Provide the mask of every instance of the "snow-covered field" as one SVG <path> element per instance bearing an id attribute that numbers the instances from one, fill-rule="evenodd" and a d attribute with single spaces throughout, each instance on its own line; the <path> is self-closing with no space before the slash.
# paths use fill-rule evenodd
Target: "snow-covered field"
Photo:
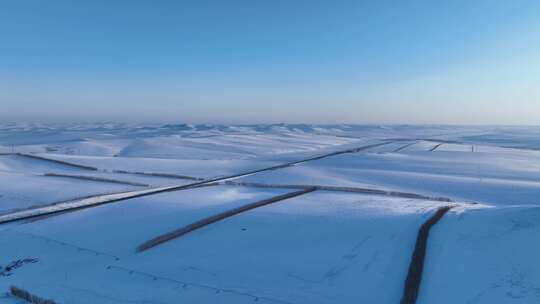
<path id="1" fill-rule="evenodd" d="M 224 126 L 220 125 L 145 125 L 106 123 L 82 124 L 42 124 L 0 123 L 0 303 L 24 303 L 8 293 L 11 285 L 60 304 L 64 303 L 400 303 L 420 227 L 443 206 L 453 207 L 430 231 L 417 303 L 540 303 L 540 246 L 535 246 L 540 230 L 540 127 L 524 127 L 312 125 L 292 124 Z M 153 241 L 151 248 L 141 251 L 141 245 Z"/>

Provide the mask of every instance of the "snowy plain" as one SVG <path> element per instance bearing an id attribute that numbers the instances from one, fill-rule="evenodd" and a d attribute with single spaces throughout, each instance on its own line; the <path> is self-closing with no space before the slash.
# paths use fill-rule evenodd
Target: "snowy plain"
<path id="1" fill-rule="evenodd" d="M 540 249 L 535 242 L 540 232 L 540 128 L 487 126 L 333 125 L 284 124 L 227 126 L 221 125 L 91 123 L 87 124 L 45 124 L 1 123 L 0 132 L 0 303 L 25 303 L 8 293 L 11 285 L 59 303 L 400 303 L 419 228 L 442 206 L 454 207 L 430 231 L 423 274 L 417 303 L 540 303 L 540 268 L 536 262 Z M 198 225 L 200 221 L 309 187 L 315 191 L 244 210 Z M 173 237 L 141 253 L 138 245 L 176 233 Z M 20 214 L 20 221 L 1 221 Z"/>

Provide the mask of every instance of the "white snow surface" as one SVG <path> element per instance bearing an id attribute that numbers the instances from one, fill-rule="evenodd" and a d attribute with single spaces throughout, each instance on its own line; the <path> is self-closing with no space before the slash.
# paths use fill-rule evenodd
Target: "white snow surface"
<path id="1" fill-rule="evenodd" d="M 128 124 L 105 122 L 72 124 L 0 123 L 0 303 L 22 303 L 8 293 L 10 285 L 22 288 L 38 296 L 63 303 L 400 303 L 419 227 L 442 206 L 454 207 L 430 231 L 426 254 L 425 267 L 417 303 L 539 303 L 540 295 L 539 247 L 535 245 L 540 231 L 540 136 L 539 127 L 370 125 L 324 125 L 296 124 L 252 125 Z M 402 196 L 320 190 L 266 205 L 219 220 L 143 252 L 137 252 L 136 247 L 149 240 L 207 218 L 246 205 L 316 185 L 401 192 L 435 198 L 448 198 L 450 202 Z M 252 186 L 215 185 L 164 192 L 188 184 L 232 180 Z M 385 144 L 357 152 L 353 149 L 380 143 Z M 30 158 L 15 153 L 33 154 L 45 159 Z M 89 170 L 69 164 L 96 167 Z M 278 165 L 305 160 L 286 167 Z"/>

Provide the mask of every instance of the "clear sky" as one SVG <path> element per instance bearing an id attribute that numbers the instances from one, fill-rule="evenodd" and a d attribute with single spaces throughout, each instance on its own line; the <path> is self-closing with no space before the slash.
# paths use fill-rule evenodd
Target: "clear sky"
<path id="1" fill-rule="evenodd" d="M 332 123 L 446 123 L 469 124 L 540 124 L 540 0 L 415 0 L 329 1 L 275 0 L 178 0 L 174 1 L 100 0 L 83 1 L 67 0 L 1 0 L 0 5 L 0 120 L 48 121 L 104 120 L 231 123 L 281 122 Z"/>

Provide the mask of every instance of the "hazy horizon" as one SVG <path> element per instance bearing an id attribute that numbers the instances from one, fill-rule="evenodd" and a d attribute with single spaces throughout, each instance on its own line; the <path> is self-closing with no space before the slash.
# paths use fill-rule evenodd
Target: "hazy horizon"
<path id="1" fill-rule="evenodd" d="M 74 122 L 79 121 L 162 122 L 232 124 L 267 123 L 305 123 L 499 125 L 538 125 L 540 114 L 540 52 L 540 2 L 530 0 L 518 1 L 456 1 L 441 3 L 422 1 L 227 1 L 113 1 L 72 2 L 68 1 L 9 0 L 0 3 L 0 119 L 4 121 Z"/>

